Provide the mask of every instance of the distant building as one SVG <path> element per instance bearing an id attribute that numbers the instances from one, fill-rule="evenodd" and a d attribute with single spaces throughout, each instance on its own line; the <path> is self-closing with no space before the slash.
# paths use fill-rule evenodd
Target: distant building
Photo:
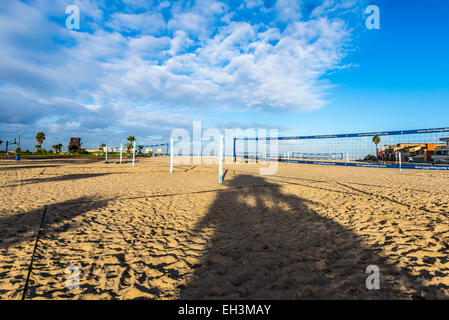
<path id="1" fill-rule="evenodd" d="M 162 154 L 162 149 L 160 148 L 155 149 L 157 150 L 153 150 L 153 148 L 146 148 L 144 152 L 145 154 L 149 154 L 151 153 L 156 155 L 157 154 Z"/>
<path id="2" fill-rule="evenodd" d="M 100 150 L 101 149 L 86 149 L 85 151 L 92 153 L 104 152 L 106 151 L 106 147 L 104 147 Z M 120 152 L 120 148 L 116 148 L 109 147 L 107 148 L 109 153 L 118 153 Z"/>
<path id="3" fill-rule="evenodd" d="M 446 143 L 446 145 L 436 147 L 435 151 L 435 155 L 433 156 L 434 160 L 434 161 L 443 162 L 449 162 L 449 137 L 444 137 L 446 138 L 440 138 L 440 141 L 445 141 Z"/>
<path id="4" fill-rule="evenodd" d="M 86 149 L 86 151 L 91 153 L 102 152 L 106 152 L 106 147 L 101 148 L 103 149 L 98 148 L 100 149 Z M 109 153 L 116 153 L 120 152 L 120 148 L 114 148 L 108 147 L 107 149 Z"/>
<path id="5" fill-rule="evenodd" d="M 398 153 L 401 153 L 401 158 L 405 161 L 430 162 L 435 161 L 439 161 L 436 157 L 438 153 L 444 152 L 444 148 L 448 146 L 441 143 L 401 143 L 394 145 L 386 145 L 385 148 L 380 148 L 378 151 L 378 158 L 382 160 L 386 160 L 393 161 L 397 160 Z M 449 139 L 449 138 L 443 138 L 439 140 L 445 139 Z"/>
<path id="6" fill-rule="evenodd" d="M 377 151 L 377 158 L 383 160 L 387 160 L 386 149 L 387 148 L 378 148 Z"/>

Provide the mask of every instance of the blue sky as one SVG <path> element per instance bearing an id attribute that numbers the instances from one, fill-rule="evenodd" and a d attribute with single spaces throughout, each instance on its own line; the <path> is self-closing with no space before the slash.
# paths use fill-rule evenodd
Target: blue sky
<path id="1" fill-rule="evenodd" d="M 44 131 L 48 137 L 43 146 L 49 148 L 52 144 L 61 143 L 66 147 L 71 137 L 81 137 L 84 147 L 94 147 L 103 142 L 110 145 L 119 144 L 130 134 L 143 144 L 165 142 L 174 128 L 191 128 L 194 120 L 202 121 L 203 127 L 232 128 L 278 128 L 281 135 L 303 135 L 439 127 L 449 126 L 449 60 L 448 21 L 449 3 L 445 1 L 325 0 L 165 1 L 124 0 L 120 1 L 66 0 L 15 1 L 4 0 L 0 5 L 0 139 L 14 138 L 22 132 L 22 148 L 33 149 L 35 132 Z M 380 8 L 380 30 L 368 30 L 365 26 L 365 8 L 372 3 Z M 67 5 L 80 7 L 80 30 L 68 30 L 65 25 Z"/>

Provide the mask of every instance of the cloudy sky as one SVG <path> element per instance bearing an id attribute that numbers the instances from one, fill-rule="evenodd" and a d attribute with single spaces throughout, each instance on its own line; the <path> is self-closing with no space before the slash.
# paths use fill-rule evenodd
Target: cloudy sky
<path id="1" fill-rule="evenodd" d="M 50 0 L 28 1 L 1 0 L 0 5 L 0 140 L 14 138 L 21 132 L 23 150 L 35 146 L 34 136 L 37 131 L 44 131 L 47 136 L 44 147 L 61 142 L 66 149 L 70 137 L 81 137 L 85 148 L 95 148 L 101 142 L 116 146 L 133 134 L 141 144 L 165 142 L 174 128 L 192 128 L 192 121 L 201 120 L 204 127 L 231 128 L 278 128 L 281 135 L 323 134 L 449 126 L 449 50 L 447 14 L 449 7 L 447 1 L 283 0 L 218 1 L 213 0 L 169 1 L 123 0 Z M 370 3 L 380 7 L 381 30 L 367 30 L 365 9 Z M 80 9 L 80 29 L 71 31 L 66 26 L 66 7 L 74 4 Z"/>

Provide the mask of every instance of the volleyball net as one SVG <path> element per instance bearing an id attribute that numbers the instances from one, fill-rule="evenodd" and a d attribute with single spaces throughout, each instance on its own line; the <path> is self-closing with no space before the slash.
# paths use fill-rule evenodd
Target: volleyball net
<path id="1" fill-rule="evenodd" d="M 211 134 L 205 134 L 198 139 L 190 139 L 189 135 L 185 132 L 176 139 L 177 135 L 172 133 L 171 144 L 162 144 L 170 155 L 171 159 L 171 173 L 175 164 L 217 164 L 221 167 L 223 161 L 227 164 L 236 162 L 245 163 L 270 162 L 275 161 L 310 164 L 336 165 L 370 167 L 449 170 L 449 127 L 442 128 L 373 132 L 326 135 L 278 137 L 276 130 L 258 130 L 234 131 L 229 135 L 226 129 L 224 137 L 217 129 Z"/>
<path id="2" fill-rule="evenodd" d="M 238 138 L 234 139 L 234 159 L 260 159 L 302 163 L 335 164 L 357 164 L 361 165 L 375 162 L 377 166 L 393 166 L 398 165 L 399 157 L 406 168 L 409 164 L 413 168 L 420 164 L 440 166 L 436 169 L 449 169 L 449 128 L 436 128 L 430 129 L 372 132 L 329 135 L 303 136 L 278 137 L 274 138 L 268 137 L 264 138 L 256 137 Z M 275 149 L 270 145 L 276 144 Z"/>

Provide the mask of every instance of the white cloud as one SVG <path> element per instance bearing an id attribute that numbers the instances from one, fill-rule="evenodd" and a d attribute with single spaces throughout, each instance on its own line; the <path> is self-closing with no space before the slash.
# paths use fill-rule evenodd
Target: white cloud
<path id="1" fill-rule="evenodd" d="M 202 33 L 206 31 L 208 26 L 208 22 L 207 18 L 196 13 L 188 12 L 186 13 L 176 13 L 173 19 L 170 20 L 168 24 L 168 28 L 172 30 L 183 30 L 193 34 Z"/>
<path id="2" fill-rule="evenodd" d="M 171 39 L 170 43 L 170 47 L 169 54 L 173 56 L 180 53 L 185 49 L 192 45 L 193 41 L 189 38 L 186 32 L 182 31 L 176 31 L 173 38 Z"/>
<path id="3" fill-rule="evenodd" d="M 173 31 L 182 30 L 193 36 L 197 37 L 201 40 L 204 40 L 211 35 L 214 30 L 217 18 L 226 14 L 228 7 L 222 2 L 211 0 L 196 0 L 192 6 L 189 6 L 189 2 L 184 3 L 176 2 L 173 6 L 171 12 L 173 16 L 168 23 L 168 28 Z"/>
<path id="4" fill-rule="evenodd" d="M 245 5 L 247 9 L 252 9 L 254 8 L 263 6 L 264 3 L 263 0 L 244 0 Z"/>
<path id="5" fill-rule="evenodd" d="M 166 51 L 169 50 L 172 44 L 173 40 L 168 37 L 155 37 L 150 35 L 146 35 L 141 37 L 129 39 L 127 44 L 128 48 L 127 54 L 131 56 L 139 57 L 152 60 L 153 59 L 157 60 L 162 59 L 166 56 Z"/>
<path id="6" fill-rule="evenodd" d="M 160 13 L 150 13 L 146 12 L 138 14 L 114 13 L 110 20 L 106 25 L 111 28 L 118 31 L 138 31 L 145 34 L 155 34 L 164 31 L 166 25 L 165 21 L 163 17 Z"/>
<path id="7" fill-rule="evenodd" d="M 111 94 L 123 94 L 168 104 L 190 105 L 196 107 L 250 107 L 307 110 L 319 108 L 324 105 L 323 92 L 327 86 L 319 79 L 330 70 L 338 67 L 344 55 L 344 47 L 349 35 L 342 20 L 321 19 L 292 23 L 281 33 L 276 28 L 265 29 L 245 23 L 233 23 L 220 29 L 216 36 L 195 51 L 178 55 L 169 59 L 162 65 L 153 65 L 143 60 L 134 60 L 120 61 L 120 66 L 116 66 L 108 78 L 104 79 L 105 89 Z"/>
<path id="8" fill-rule="evenodd" d="M 132 8 L 145 8 L 145 12 L 126 11 L 113 13 L 110 17 L 103 12 L 104 2 L 76 1 L 94 20 L 96 27 L 88 32 L 67 31 L 62 25 L 49 20 L 61 9 L 64 17 L 66 1 L 58 0 L 53 8 L 48 0 L 29 4 L 22 3 L 0 4 L 0 82 L 6 85 L 0 88 L 0 107 L 7 116 L 0 120 L 10 126 L 20 123 L 40 123 L 55 132 L 93 130 L 112 127 L 119 133 L 132 127 L 131 120 L 136 116 L 146 119 L 157 119 L 166 129 L 180 122 L 156 117 L 161 107 L 168 107 L 172 110 L 182 110 L 175 119 L 186 119 L 189 111 L 214 108 L 219 111 L 248 109 L 289 110 L 309 110 L 323 107 L 326 103 L 326 93 L 331 84 L 325 81 L 327 73 L 346 67 L 342 64 L 351 35 L 351 30 L 347 23 L 335 16 L 329 17 L 325 13 L 353 10 L 356 3 L 348 0 L 341 2 L 324 0 L 307 19 L 301 15 L 301 1 L 279 0 L 272 9 L 265 8 L 261 0 L 246 0 L 246 8 L 252 8 L 259 17 L 245 21 L 236 9 L 218 1 L 204 0 L 199 1 L 162 3 L 149 7 L 139 0 L 127 0 Z M 160 11 L 162 7 L 171 12 L 167 23 Z M 138 128 L 144 137 L 149 135 L 143 126 Z M 283 22 L 282 28 L 271 19 Z M 25 111 L 16 115 L 13 108 Z"/>
<path id="9" fill-rule="evenodd" d="M 300 3 L 303 1 L 293 0 L 277 0 L 274 6 L 274 10 L 276 11 L 277 17 L 278 20 L 284 22 L 290 22 L 297 21 L 301 19 L 301 7 Z"/>

